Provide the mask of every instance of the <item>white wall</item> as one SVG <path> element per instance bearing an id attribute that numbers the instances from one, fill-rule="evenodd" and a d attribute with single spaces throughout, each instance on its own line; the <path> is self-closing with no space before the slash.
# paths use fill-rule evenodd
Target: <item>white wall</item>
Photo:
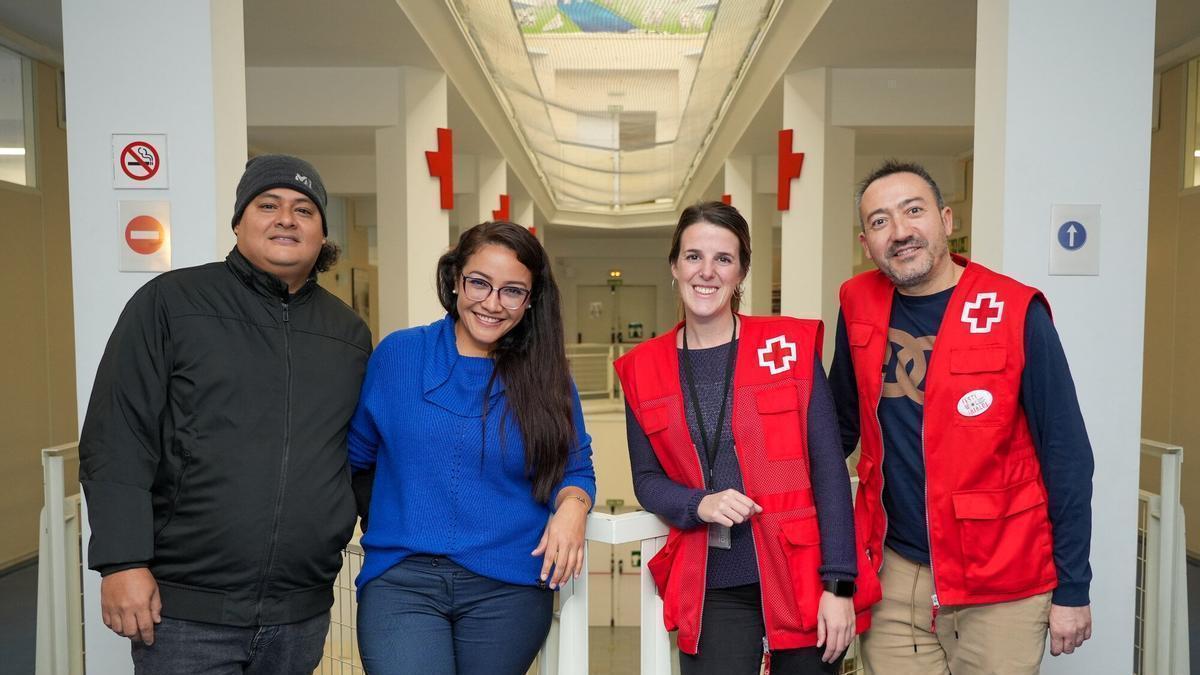
<path id="1" fill-rule="evenodd" d="M 567 238 L 551 234 L 547 243 L 547 250 L 553 261 L 553 271 L 562 295 L 564 332 L 569 343 L 574 342 L 576 334 L 576 288 L 581 285 L 597 285 L 606 283 L 609 269 L 618 268 L 622 270 L 624 283 L 628 285 L 654 285 L 657 289 L 657 326 L 647 326 L 647 338 L 652 330 L 660 334 L 674 326 L 678 321 L 676 296 L 670 285 L 671 279 L 667 257 L 670 247 L 669 236 L 660 238 L 586 239 Z"/>
<path id="2" fill-rule="evenodd" d="M 117 317 L 129 297 L 153 275 L 117 272 L 118 247 L 123 231 L 117 221 L 117 199 L 169 199 L 171 203 L 173 268 L 187 267 L 219 259 L 233 244 L 229 225 L 236 183 L 246 158 L 244 91 L 226 81 L 242 78 L 242 9 L 240 0 L 176 3 L 117 0 L 101 3 L 84 0 L 62 0 L 66 95 L 70 103 L 68 135 L 72 262 L 74 286 L 76 373 L 80 422 L 84 417 L 99 359 Z M 170 190 L 113 190 L 111 137 L 112 133 L 166 133 Z M 108 675 L 131 671 L 128 640 L 117 637 L 102 624 L 99 608 L 99 575 L 84 572 L 84 603 L 87 670 Z M 145 58 L 131 58 L 134 50 Z"/>
<path id="3" fill-rule="evenodd" d="M 973 235 L 977 260 L 1002 249 L 1003 271 L 1046 292 L 1072 369 L 1096 459 L 1091 560 L 1094 576 L 1091 592 L 1094 622 L 1093 639 L 1073 655 L 1045 660 L 1045 673 L 1125 673 L 1132 663 L 1136 545 L 1136 523 L 1144 312 L 1154 28 L 1154 4 L 1071 0 L 1049 3 L 1015 0 L 979 2 L 975 157 L 976 169 Z M 1103 211 L 1099 277 L 1048 276 L 1050 205 L 1056 203 L 1100 204 Z M 984 250 L 980 230 L 989 230 L 995 244 Z"/>
<path id="4" fill-rule="evenodd" d="M 834 68 L 832 73 L 831 124 L 838 126 L 972 126 L 974 119 L 974 71 L 970 69 L 856 69 Z"/>

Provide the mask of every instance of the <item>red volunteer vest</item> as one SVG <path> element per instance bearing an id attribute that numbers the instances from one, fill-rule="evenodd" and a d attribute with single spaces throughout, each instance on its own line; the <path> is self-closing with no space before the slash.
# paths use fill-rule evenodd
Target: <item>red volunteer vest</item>
<path id="1" fill-rule="evenodd" d="M 1045 592 L 1057 586 L 1045 490 L 1035 449 L 1019 396 L 1025 354 L 1024 335 L 1027 308 L 1034 299 L 1045 302 L 1039 291 L 955 255 L 955 262 L 966 267 L 949 301 L 926 366 L 923 419 L 923 434 L 929 538 L 935 606 L 1005 602 Z M 887 523 L 882 503 L 884 452 L 877 408 L 882 392 L 882 366 L 885 362 L 894 285 L 879 271 L 859 274 L 842 285 L 840 297 L 858 389 L 862 452 L 858 467 L 860 481 L 855 511 L 856 525 L 878 570 Z"/>
<path id="2" fill-rule="evenodd" d="M 746 494 L 765 510 L 750 520 L 756 550 L 768 650 L 815 646 L 817 609 L 823 586 L 817 571 L 821 561 L 819 532 L 811 488 L 807 443 L 807 413 L 816 351 L 824 331 L 819 321 L 738 315 L 741 327 L 735 367 L 731 419 L 735 446 Z M 701 464 L 686 421 L 686 400 L 680 380 L 676 341 L 681 324 L 667 334 L 644 343 L 614 362 L 628 405 L 648 437 L 665 472 L 675 482 L 698 490 L 704 487 Z M 701 630 L 708 550 L 706 526 L 683 530 L 672 527 L 665 547 L 647 563 L 664 603 L 663 618 L 667 630 L 679 630 L 678 645 L 685 653 L 696 654 Z M 859 632 L 869 626 L 869 607 L 880 598 L 879 584 L 859 545 L 859 592 L 854 599 Z"/>

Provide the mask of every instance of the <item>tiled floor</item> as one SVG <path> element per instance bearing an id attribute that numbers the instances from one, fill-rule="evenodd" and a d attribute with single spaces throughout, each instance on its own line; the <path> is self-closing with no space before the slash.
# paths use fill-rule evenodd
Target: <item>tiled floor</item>
<path id="1" fill-rule="evenodd" d="M 37 565 L 30 563 L 0 574 L 0 661 L 4 673 L 14 675 L 30 675 L 34 674 L 36 634 L 36 605 Z M 620 675 L 638 673 L 639 639 L 637 627 L 593 627 L 590 631 L 590 674 L 595 675 Z M 1188 571 L 1189 629 L 1191 648 L 1191 672 L 1200 674 L 1200 565 L 1189 560 Z"/>
<path id="2" fill-rule="evenodd" d="M 33 675 L 35 666 L 37 562 L 31 562 L 0 574 L 0 662 L 2 671 L 14 675 Z"/>
<path id="3" fill-rule="evenodd" d="M 1190 673 L 1200 673 L 1200 564 L 1189 558 L 1187 569 L 1188 616 L 1189 620 Z"/>

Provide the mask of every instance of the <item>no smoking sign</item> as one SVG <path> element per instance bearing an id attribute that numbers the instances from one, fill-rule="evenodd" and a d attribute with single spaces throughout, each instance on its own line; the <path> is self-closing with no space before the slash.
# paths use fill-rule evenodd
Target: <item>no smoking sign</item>
<path id="1" fill-rule="evenodd" d="M 167 140 L 165 134 L 113 134 L 112 141 L 114 168 L 113 173 L 113 187 L 120 189 L 164 189 L 168 187 L 166 164 L 167 157 L 166 146 Z"/>

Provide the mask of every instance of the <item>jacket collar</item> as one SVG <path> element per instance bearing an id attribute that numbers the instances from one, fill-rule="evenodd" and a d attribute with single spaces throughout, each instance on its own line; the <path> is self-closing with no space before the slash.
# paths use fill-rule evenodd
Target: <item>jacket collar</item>
<path id="1" fill-rule="evenodd" d="M 422 374 L 422 387 L 424 398 L 428 401 L 464 417 L 480 417 L 482 413 L 482 396 L 494 366 L 490 359 L 463 356 L 458 353 L 454 331 L 455 321 L 449 314 L 429 327 L 425 332 L 423 352 L 426 356 Z M 494 404 L 505 389 L 504 381 L 498 377 L 493 383 L 490 399 Z"/>
<path id="2" fill-rule="evenodd" d="M 239 280 L 250 289 L 263 296 L 275 300 L 290 302 L 302 299 L 310 295 L 316 284 L 316 274 L 315 269 L 311 272 L 304 285 L 294 293 L 289 293 L 286 284 L 277 277 L 256 267 L 247 259 L 241 253 L 235 245 L 226 258 L 226 264 Z"/>

